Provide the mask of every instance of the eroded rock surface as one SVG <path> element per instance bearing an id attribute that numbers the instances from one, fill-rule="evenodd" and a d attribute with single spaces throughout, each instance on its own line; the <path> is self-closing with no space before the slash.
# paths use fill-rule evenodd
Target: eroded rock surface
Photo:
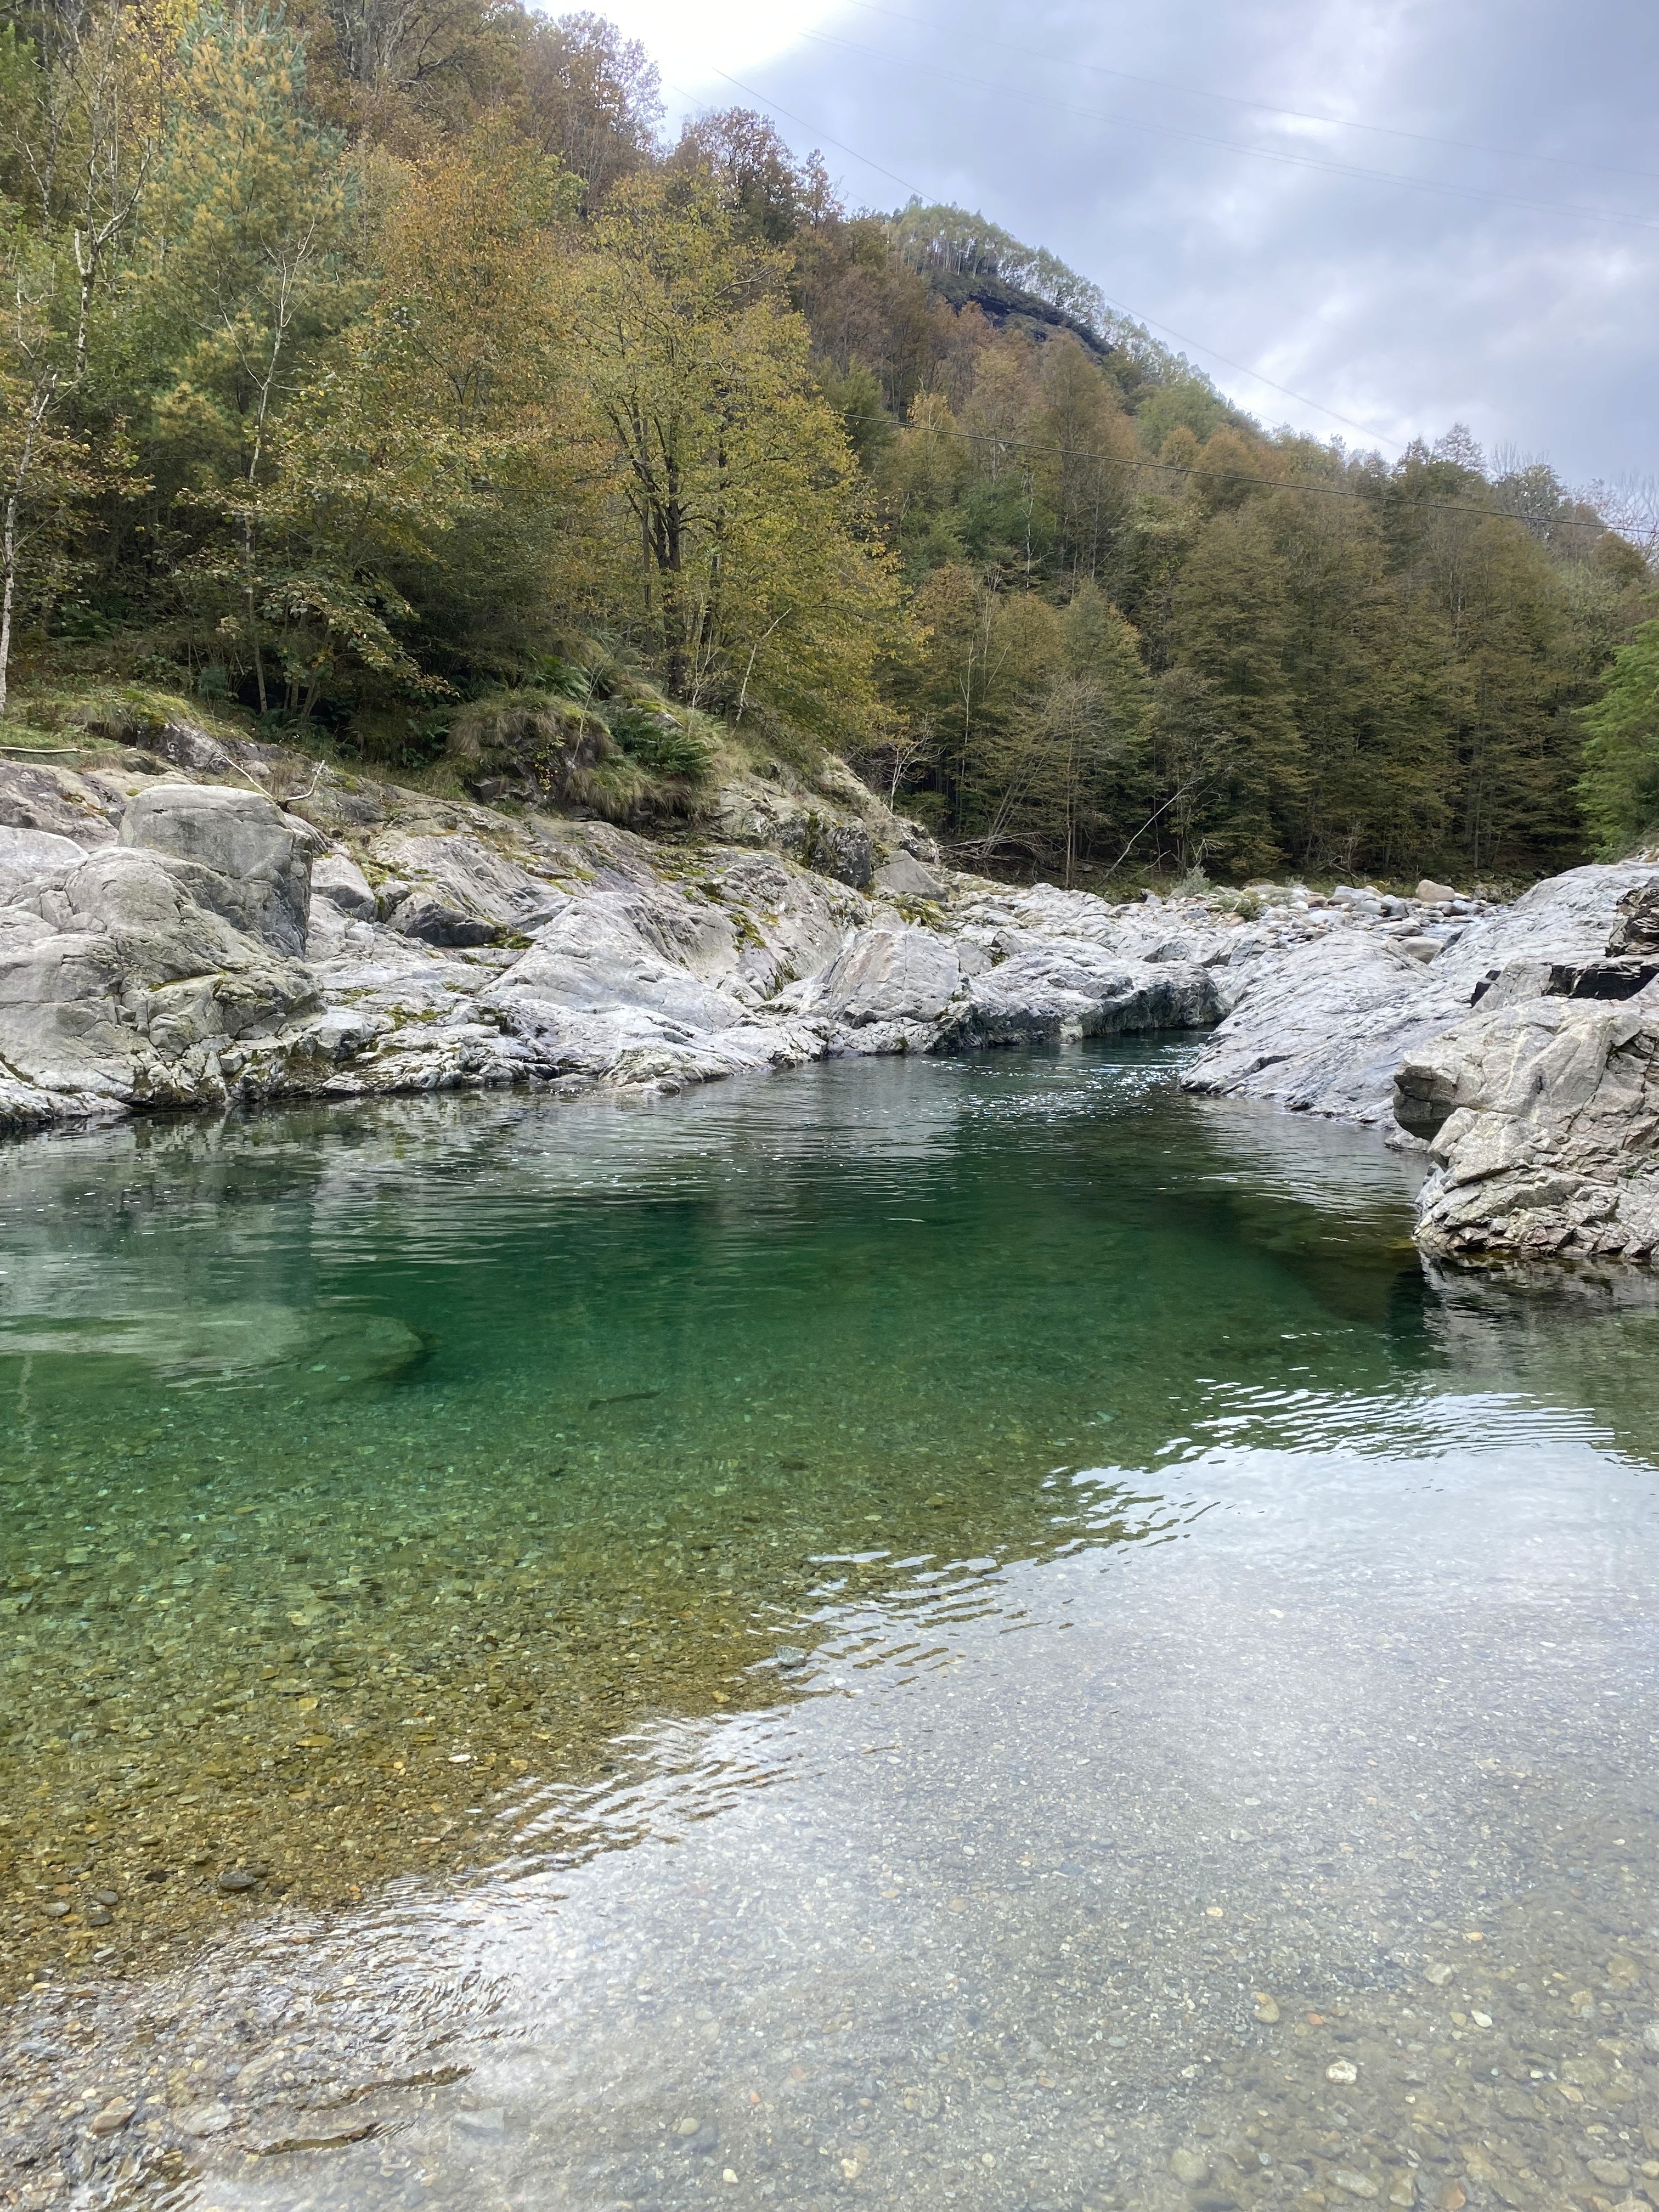
<path id="1" fill-rule="evenodd" d="M 1623 1002 L 1555 993 L 1489 1005 L 1404 1058 L 1395 1082 L 1395 1111 L 1401 1126 L 1428 1141 L 1433 1166 L 1419 1199 L 1417 1240 L 1430 1253 L 1455 1259 L 1551 1255 L 1652 1260 L 1659 1238 L 1659 993 L 1651 985 Z"/>
<path id="2" fill-rule="evenodd" d="M 229 751 L 181 724 L 154 753 L 114 752 L 98 769 L 0 768 L 0 1123 L 12 1127 L 146 1107 L 533 1082 L 660 1090 L 839 1053 L 917 1052 L 1208 1023 L 1228 1002 L 1208 963 L 1224 960 L 1235 933 L 1200 902 L 1177 914 L 1042 889 L 1009 893 L 941 867 L 933 844 L 831 761 L 810 804 L 797 788 L 744 776 L 718 797 L 706 840 L 662 846 L 601 823 L 505 813 L 334 775 L 254 745 Z"/>
<path id="3" fill-rule="evenodd" d="M 1659 872 L 1646 863 L 1577 868 L 1534 886 L 1511 906 L 1490 910 L 1472 901 L 1387 902 L 1408 910 L 1393 917 L 1340 898 L 1281 919 L 1273 911 L 1240 933 L 1228 964 L 1238 981 L 1229 1012 L 1185 1079 L 1194 1091 L 1268 1099 L 1283 1106 L 1390 1127 L 1394 1118 L 1394 1078 L 1402 1061 L 1465 1019 L 1476 996 L 1532 999 L 1548 988 L 1551 969 L 1583 970 L 1603 957 L 1621 898 L 1644 887 Z M 1433 945 L 1431 959 L 1419 957 L 1424 941 Z"/>
<path id="4" fill-rule="evenodd" d="M 495 811 L 338 775 L 264 747 L 226 745 L 180 723 L 144 752 L 111 748 L 79 769 L 39 762 L 0 765 L 0 1128 L 162 1107 L 531 1083 L 659 1091 L 833 1054 L 944 1051 L 1215 1025 L 1185 1076 L 1188 1088 L 1390 1127 L 1432 1151 L 1419 1232 L 1427 1250 L 1451 1258 L 1551 1253 L 1650 1257 L 1659 1244 L 1659 866 L 1574 869 L 1498 909 L 1425 880 L 1410 899 L 1347 885 L 1322 898 L 1295 884 L 1256 886 L 1243 897 L 1144 898 L 1125 905 L 1049 885 L 998 886 L 944 867 L 932 842 L 832 762 L 815 793 L 745 775 L 718 796 L 703 836 L 661 845 L 602 823 Z"/>

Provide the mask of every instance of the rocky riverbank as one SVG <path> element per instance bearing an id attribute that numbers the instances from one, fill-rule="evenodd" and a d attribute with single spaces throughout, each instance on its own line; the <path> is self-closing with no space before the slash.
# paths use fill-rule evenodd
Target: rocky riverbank
<path id="1" fill-rule="evenodd" d="M 1659 872 L 1645 862 L 1570 871 L 1503 908 L 1427 884 L 1410 900 L 1351 887 L 1321 899 L 1297 885 L 1116 905 L 1085 892 L 1003 887 L 942 866 L 932 842 L 832 761 L 811 783 L 781 768 L 726 784 L 696 834 L 660 842 L 600 822 L 498 810 L 338 774 L 297 754 L 223 743 L 181 721 L 146 734 L 143 744 L 0 763 L 0 1127 L 15 1131 L 137 1111 L 520 1084 L 652 1092 L 834 1054 L 932 1052 L 1170 1028 L 1213 1030 L 1185 1079 L 1189 1088 L 1387 1127 L 1432 1150 L 1419 1232 L 1427 1249 L 1455 1257 L 1545 1251 L 1648 1257 L 1659 1237 L 1648 1074 L 1659 1040 L 1647 988 L 1659 969 L 1659 927 L 1641 899 Z"/>

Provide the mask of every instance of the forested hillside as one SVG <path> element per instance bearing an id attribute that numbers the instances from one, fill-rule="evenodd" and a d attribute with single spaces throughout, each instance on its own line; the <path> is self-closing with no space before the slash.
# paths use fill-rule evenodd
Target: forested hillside
<path id="1" fill-rule="evenodd" d="M 1091 880 L 1156 867 L 1241 878 L 1273 869 L 1516 878 L 1640 833 L 1659 811 L 1653 578 L 1644 556 L 1541 464 L 1491 470 L 1462 430 L 1389 463 L 1258 427 L 1051 256 L 951 207 L 856 214 L 753 112 L 708 116 L 668 145 L 649 59 L 595 15 L 548 20 L 495 0 L 303 0 L 283 11 L 70 3 L 11 15 L 0 42 L 0 185 L 5 194 L 5 333 L 0 345 L 0 686 L 12 738 L 55 727 L 100 685 L 149 685 L 365 761 L 534 789 L 633 819 L 690 811 L 720 744 L 793 757 L 837 748 L 972 864 Z"/>

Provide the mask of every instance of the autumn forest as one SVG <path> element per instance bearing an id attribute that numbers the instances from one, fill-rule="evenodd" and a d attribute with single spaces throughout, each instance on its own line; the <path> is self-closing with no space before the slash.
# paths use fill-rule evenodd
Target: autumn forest
<path id="1" fill-rule="evenodd" d="M 832 750 L 931 828 L 964 866 L 1083 882 L 1194 869 L 1236 883 L 1272 871 L 1513 881 L 1632 841 L 1659 816 L 1659 581 L 1638 532 L 1537 460 L 1488 460 L 1460 427 L 1391 459 L 1261 426 L 1054 257 L 960 208 L 856 210 L 757 112 L 707 114 L 669 141 L 650 58 L 594 15 L 544 18 L 504 0 L 304 0 L 255 12 L 173 0 L 9 10 L 0 43 L 0 187 L 6 196 L 0 376 L 0 704 L 15 732 L 44 729 L 77 687 L 150 686 L 349 763 L 480 784 L 501 761 L 549 794 L 646 825 L 687 820 L 721 746 L 788 759 Z"/>

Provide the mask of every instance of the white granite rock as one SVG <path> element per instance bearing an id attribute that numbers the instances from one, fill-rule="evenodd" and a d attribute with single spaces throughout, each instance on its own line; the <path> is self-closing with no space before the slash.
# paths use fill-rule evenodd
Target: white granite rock
<path id="1" fill-rule="evenodd" d="M 1605 957 L 1621 900 L 1659 881 L 1652 864 L 1572 870 L 1498 911 L 1465 898 L 1413 901 L 1356 888 L 1323 902 L 1297 886 L 1255 885 L 1249 896 L 1109 901 L 1054 886 L 1000 886 L 940 868 L 930 842 L 866 792 L 856 802 L 831 779 L 815 795 L 748 778 L 723 794 L 713 838 L 658 844 L 606 823 L 519 815 L 339 778 L 299 762 L 288 805 L 246 787 L 253 769 L 282 790 L 281 756 L 228 764 L 234 783 L 184 783 L 178 768 L 0 766 L 0 1128 L 166 1106 L 530 1083 L 659 1091 L 823 1056 L 1054 1042 L 1127 1030 L 1215 1029 L 1186 1077 L 1191 1089 L 1376 1124 L 1392 1118 L 1397 1070 L 1404 1125 L 1434 1145 L 1421 1237 L 1440 1255 L 1546 1251 L 1647 1255 L 1658 1238 L 1650 1066 L 1659 1048 L 1659 983 L 1622 1002 L 1559 996 L 1563 990 L 1635 991 L 1659 957 L 1652 931 L 1621 963 Z"/>
<path id="2" fill-rule="evenodd" d="M 120 829 L 121 844 L 167 856 L 198 904 L 285 954 L 300 957 L 305 951 L 310 896 L 310 861 L 320 842 L 308 824 L 282 813 L 270 799 L 235 787 L 161 783 L 138 793 L 126 810 Z"/>
<path id="3" fill-rule="evenodd" d="M 1556 1255 L 1650 1259 L 1659 1241 L 1659 995 L 1649 990 L 1622 1005 L 1547 996 L 1480 1012 L 1406 1058 L 1398 1079 L 1399 1112 L 1403 1124 L 1429 1139 L 1433 1167 L 1419 1196 L 1417 1235 L 1423 1249 L 1443 1257 Z"/>
<path id="4" fill-rule="evenodd" d="M 1193 1091 L 1270 1099 L 1287 1108 L 1388 1126 L 1394 1119 L 1394 1075 L 1401 1060 L 1464 1019 L 1476 989 L 1519 960 L 1582 964 L 1601 955 L 1622 896 L 1659 872 L 1645 864 L 1580 867 L 1534 886 L 1511 906 L 1441 930 L 1443 947 L 1430 961 L 1379 925 L 1357 919 L 1355 901 L 1343 902 L 1343 917 L 1323 927 L 1310 915 L 1299 939 L 1267 947 L 1254 927 L 1235 957 L 1243 981 L 1235 1003 L 1183 1079 Z"/>
<path id="5" fill-rule="evenodd" d="M 344 915 L 361 920 L 374 920 L 379 911 L 375 894 L 362 871 L 346 852 L 328 852 L 313 861 L 311 876 L 312 914 L 307 927 L 316 927 L 315 902 L 324 899 Z"/>

